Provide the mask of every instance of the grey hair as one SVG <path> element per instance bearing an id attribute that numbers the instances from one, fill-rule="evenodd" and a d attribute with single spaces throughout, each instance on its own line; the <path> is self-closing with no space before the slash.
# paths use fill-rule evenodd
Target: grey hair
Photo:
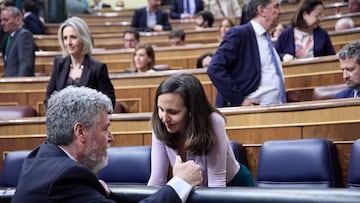
<path id="1" fill-rule="evenodd" d="M 111 100 L 104 94 L 94 89 L 86 87 L 79 87 L 69 86 L 59 91 L 53 93 L 48 102 L 48 108 L 46 114 L 46 118 L 47 138 L 48 142 L 58 145 L 68 145 L 74 140 L 74 125 L 78 122 L 82 123 L 86 129 L 94 130 L 97 122 L 99 121 L 99 115 L 101 111 L 105 111 L 109 114 L 112 114 L 113 109 Z"/>
<path id="2" fill-rule="evenodd" d="M 337 55 L 338 55 L 339 59 L 343 60 L 346 59 L 355 58 L 357 64 L 360 64 L 360 40 L 358 40 L 353 42 L 352 42 L 346 45 L 339 51 Z"/>
<path id="3" fill-rule="evenodd" d="M 22 26 L 23 23 L 23 20 L 22 13 L 17 7 L 13 6 L 8 6 L 6 7 L 2 10 L 6 10 L 11 11 L 13 19 L 14 18 L 20 17 L 19 18 Z"/>
<path id="4" fill-rule="evenodd" d="M 69 18 L 64 22 L 60 25 L 58 32 L 58 41 L 61 47 L 63 57 L 68 56 L 68 53 L 65 47 L 65 45 L 63 39 L 63 31 L 65 27 L 70 26 L 74 29 L 77 35 L 80 39 L 83 45 L 83 51 L 82 51 L 84 55 L 88 54 L 92 54 L 91 53 L 93 49 L 93 44 L 91 35 L 88 26 L 85 21 L 78 17 L 74 16 Z"/>
<path id="5" fill-rule="evenodd" d="M 248 5 L 247 3 L 248 7 L 247 14 L 249 18 L 249 19 L 253 19 L 254 18 L 258 15 L 258 11 L 257 10 L 258 6 L 260 6 L 260 5 L 265 7 L 271 3 L 271 0 L 249 0 Z"/>

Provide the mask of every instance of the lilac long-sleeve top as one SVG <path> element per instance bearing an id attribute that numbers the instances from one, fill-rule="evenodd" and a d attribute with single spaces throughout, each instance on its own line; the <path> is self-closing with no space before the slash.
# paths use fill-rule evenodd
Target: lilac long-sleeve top
<path id="1" fill-rule="evenodd" d="M 210 151 L 205 155 L 194 155 L 187 151 L 187 159 L 193 161 L 201 166 L 203 177 L 203 181 L 202 186 L 215 187 L 225 187 L 227 182 L 230 182 L 239 170 L 240 166 L 236 159 L 230 146 L 225 127 L 225 121 L 222 116 L 217 113 L 211 113 L 211 120 L 216 137 L 216 142 Z M 152 134 L 151 163 L 151 175 L 147 185 L 152 186 L 162 186 L 166 184 L 167 180 L 169 161 L 172 167 L 175 162 L 177 151 L 167 146 L 157 138 L 154 132 Z"/>

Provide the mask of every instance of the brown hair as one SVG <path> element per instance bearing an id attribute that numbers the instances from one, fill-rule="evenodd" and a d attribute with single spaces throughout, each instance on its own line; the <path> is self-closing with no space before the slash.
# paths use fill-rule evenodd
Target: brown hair
<path id="1" fill-rule="evenodd" d="M 177 93 L 183 98 L 185 106 L 186 106 L 189 112 L 185 132 L 186 139 L 184 148 L 194 155 L 200 155 L 209 151 L 214 144 L 216 139 L 214 128 L 210 116 L 213 111 L 221 115 L 222 115 L 208 100 L 202 85 L 196 77 L 188 73 L 179 73 L 169 77 L 162 81 L 157 90 L 155 96 L 155 101 L 152 118 L 152 127 L 154 132 L 159 140 L 164 142 L 167 146 L 177 150 L 178 144 L 176 141 L 177 136 L 181 136 L 178 134 L 172 134 L 167 131 L 165 126 L 158 116 L 158 97 L 163 94 L 170 93 Z"/>

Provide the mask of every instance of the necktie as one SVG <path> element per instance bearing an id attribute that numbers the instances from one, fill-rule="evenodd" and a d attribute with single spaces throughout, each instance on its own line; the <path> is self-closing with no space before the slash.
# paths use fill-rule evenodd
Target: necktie
<path id="1" fill-rule="evenodd" d="M 273 46 L 271 38 L 268 32 L 266 32 L 266 40 L 267 38 L 269 48 L 271 53 L 271 57 L 273 62 L 275 66 L 276 73 L 278 76 L 280 80 L 280 94 L 282 103 L 286 103 L 286 92 L 285 90 L 283 77 L 281 72 L 280 65 L 278 62 Z"/>
<path id="2" fill-rule="evenodd" d="M 8 35 L 5 48 L 5 52 L 7 55 L 9 47 L 11 42 L 12 36 L 10 35 Z"/>
<path id="3" fill-rule="evenodd" d="M 191 0 L 185 0 L 186 2 L 186 13 L 189 13 L 190 15 L 190 2 L 189 1 Z"/>

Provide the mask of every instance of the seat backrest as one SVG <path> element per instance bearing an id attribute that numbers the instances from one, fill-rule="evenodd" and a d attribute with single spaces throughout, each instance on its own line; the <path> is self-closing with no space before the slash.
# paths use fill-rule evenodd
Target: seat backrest
<path id="1" fill-rule="evenodd" d="M 360 139 L 359 139 L 357 140 L 356 140 L 352 146 L 352 147 L 349 164 L 348 171 L 347 183 L 347 187 L 354 188 L 360 188 Z"/>
<path id="2" fill-rule="evenodd" d="M 318 188 L 341 187 L 342 185 L 341 173 L 338 159 L 336 149 L 331 141 L 324 139 L 300 139 L 298 140 L 277 140 L 264 142 L 261 148 L 259 158 L 257 176 L 257 186 L 262 187 L 303 188 Z"/>
<path id="3" fill-rule="evenodd" d="M 230 140 L 232 141 L 229 141 L 231 147 L 234 153 L 235 157 L 239 163 L 244 164 L 242 165 L 248 166 L 247 158 L 246 153 L 246 152 L 243 146 L 240 142 L 234 141 Z"/>
<path id="4" fill-rule="evenodd" d="M 30 150 L 19 150 L 21 151 L 16 151 L 8 152 L 5 156 L 3 163 L 3 165 L 0 184 L 1 187 L 16 187 L 17 185 L 18 179 L 21 171 L 22 165 L 25 159 L 30 152 Z"/>
<path id="5" fill-rule="evenodd" d="M 35 110 L 31 106 L 27 105 L 20 105 L 18 106 L 0 106 L 0 119 L 13 119 L 27 117 L 33 117 L 37 116 L 37 114 Z"/>
<path id="6" fill-rule="evenodd" d="M 104 168 L 99 171 L 99 179 L 112 184 L 147 184 L 149 178 L 151 173 L 151 146 L 125 146 L 123 147 L 110 147 L 108 150 L 108 165 Z"/>
<path id="7" fill-rule="evenodd" d="M 127 112 L 126 108 L 122 102 L 118 101 L 116 101 L 113 113 L 127 113 Z"/>

